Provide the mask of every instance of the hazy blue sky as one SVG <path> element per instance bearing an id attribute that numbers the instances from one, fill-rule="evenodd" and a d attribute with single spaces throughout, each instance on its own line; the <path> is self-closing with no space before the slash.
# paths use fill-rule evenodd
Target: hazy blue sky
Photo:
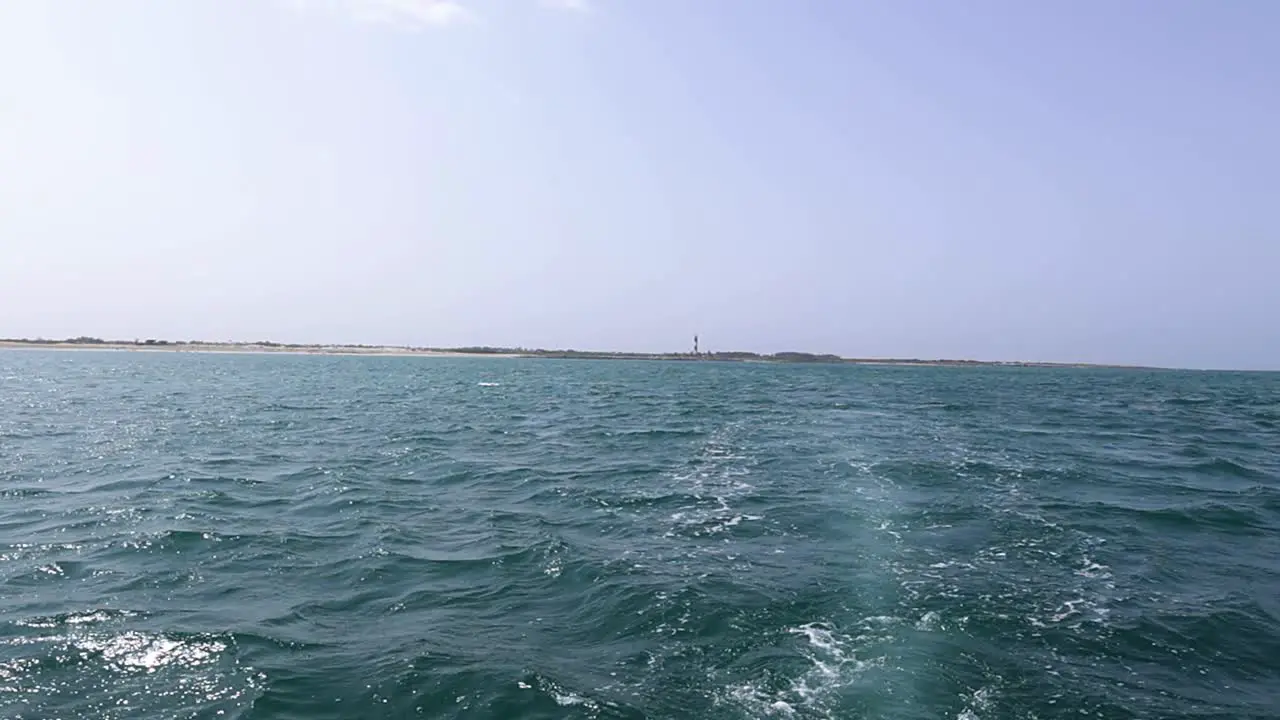
<path id="1" fill-rule="evenodd" d="M 1271 0 L 1028 1 L 474 0 L 9 0 L 0 4 L 0 336 L 98 336 L 683 350 L 696 331 L 711 349 L 812 350 L 850 355 L 1075 360 L 1280 369 L 1280 4 Z"/>

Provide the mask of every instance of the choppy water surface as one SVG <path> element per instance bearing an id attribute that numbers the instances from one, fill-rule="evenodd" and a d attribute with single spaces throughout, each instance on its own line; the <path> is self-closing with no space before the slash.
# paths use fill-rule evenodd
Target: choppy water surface
<path id="1" fill-rule="evenodd" d="M 1280 375 L 1175 372 L 924 368 L 0 351 L 0 718 L 79 718 L 1147 718 L 1280 717 Z"/>

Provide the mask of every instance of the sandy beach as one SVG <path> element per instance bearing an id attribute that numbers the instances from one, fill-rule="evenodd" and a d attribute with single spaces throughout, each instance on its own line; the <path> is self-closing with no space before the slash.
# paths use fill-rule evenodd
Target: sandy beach
<path id="1" fill-rule="evenodd" d="M 72 352 L 102 350 L 132 352 L 182 352 L 240 354 L 336 355 L 434 357 L 438 358 L 461 357 L 477 357 L 514 358 L 523 356 L 513 353 L 472 353 L 392 346 L 292 345 L 271 345 L 251 343 L 170 343 L 162 344 L 42 342 L 0 341 L 0 348 L 68 351 Z"/>

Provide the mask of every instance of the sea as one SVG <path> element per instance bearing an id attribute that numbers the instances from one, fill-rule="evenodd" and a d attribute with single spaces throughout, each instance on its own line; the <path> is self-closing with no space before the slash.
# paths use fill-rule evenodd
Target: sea
<path id="1" fill-rule="evenodd" d="M 13 720 L 131 719 L 586 718 L 867 718 L 967 720 L 1077 718 L 1280 718 L 1280 374 L 1015 367 L 929 367 L 156 352 L 0 350 L 0 717 Z"/>

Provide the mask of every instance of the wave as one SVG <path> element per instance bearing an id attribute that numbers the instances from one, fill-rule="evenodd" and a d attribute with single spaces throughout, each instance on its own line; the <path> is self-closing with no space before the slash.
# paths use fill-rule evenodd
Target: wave
<path id="1" fill-rule="evenodd" d="M 45 497 L 53 495 L 60 495 L 62 493 L 44 488 L 22 487 L 7 487 L 0 490 L 0 498 L 15 500 L 24 500 Z"/>
<path id="2" fill-rule="evenodd" d="M 1186 469 L 1199 474 L 1256 480 L 1269 478 L 1267 474 L 1258 469 L 1237 461 L 1222 457 L 1210 457 L 1210 458 L 1194 464 L 1184 469 Z"/>
<path id="3" fill-rule="evenodd" d="M 78 626 L 122 621 L 140 617 L 141 613 L 125 610 L 106 608 L 98 608 L 89 610 L 65 613 L 49 616 L 39 616 L 21 620 L 13 621 L 13 624 L 26 628 L 53 629 L 69 626 Z"/>
<path id="4" fill-rule="evenodd" d="M 37 717 L 71 716 L 105 718 L 109 720 L 147 716 L 185 706 L 192 715 L 236 717 L 250 709 L 264 679 L 239 660 L 236 638 L 230 634 L 157 632 L 129 629 L 110 631 L 103 626 L 137 616 L 100 610 L 87 613 L 72 613 L 27 626 L 36 632 L 50 625 L 60 632 L 22 636 L 0 640 L 0 682 L 22 700 L 22 713 Z"/>
<path id="5" fill-rule="evenodd" d="M 1114 502 L 1098 502 L 1070 504 L 1058 503 L 1047 505 L 1049 509 L 1077 518 L 1104 521 L 1102 527 L 1108 527 L 1105 521 L 1114 520 L 1132 521 L 1152 532 L 1216 532 L 1239 535 L 1263 535 L 1279 529 L 1274 521 L 1258 508 L 1218 502 L 1184 503 L 1174 505 L 1142 507 Z"/>

